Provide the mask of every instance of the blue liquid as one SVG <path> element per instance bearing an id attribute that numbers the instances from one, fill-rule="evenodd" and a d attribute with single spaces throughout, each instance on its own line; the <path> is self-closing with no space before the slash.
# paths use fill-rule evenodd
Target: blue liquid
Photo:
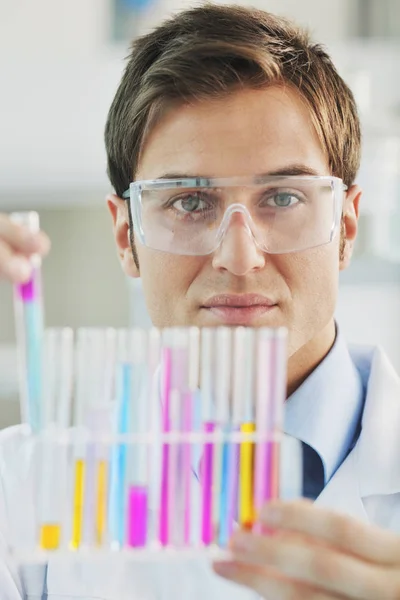
<path id="1" fill-rule="evenodd" d="M 126 528 L 126 492 L 127 452 L 127 444 L 120 444 L 113 448 L 111 460 L 111 473 L 110 494 L 109 517 L 109 527 L 112 542 L 117 542 L 120 546 L 124 545 Z M 119 368 L 117 386 L 117 434 L 124 434 L 129 432 L 129 409 L 131 393 L 131 377 L 132 367 L 128 364 L 122 364 Z"/>
<path id="2" fill-rule="evenodd" d="M 33 431 L 38 432 L 42 426 L 41 409 L 42 381 L 42 343 L 43 329 L 42 312 L 40 304 L 35 301 L 24 302 L 25 318 L 26 350 L 27 390 L 27 401 L 28 421 Z"/>

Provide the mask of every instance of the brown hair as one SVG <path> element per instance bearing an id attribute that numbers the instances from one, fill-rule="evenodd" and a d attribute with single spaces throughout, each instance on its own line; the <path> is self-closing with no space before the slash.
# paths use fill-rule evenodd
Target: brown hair
<path id="1" fill-rule="evenodd" d="M 127 66 L 109 112 L 105 132 L 105 140 L 108 159 L 108 172 L 112 185 L 120 197 L 134 177 L 146 135 L 154 122 L 170 104 L 222 96 L 239 87 L 258 88 L 273 84 L 290 85 L 297 89 L 309 107 L 313 122 L 323 148 L 327 154 L 332 174 L 343 179 L 347 185 L 352 185 L 359 166 L 361 137 L 356 105 L 351 91 L 337 72 L 329 56 L 321 45 L 312 43 L 307 32 L 288 21 L 261 10 L 236 6 L 219 6 L 207 4 L 181 12 L 160 25 L 152 32 L 133 41 Z"/>

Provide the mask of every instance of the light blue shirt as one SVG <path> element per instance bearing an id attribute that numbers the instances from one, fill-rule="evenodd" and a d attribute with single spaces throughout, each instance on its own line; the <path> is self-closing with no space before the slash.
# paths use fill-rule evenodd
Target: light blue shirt
<path id="1" fill-rule="evenodd" d="M 353 360 L 348 347 L 338 329 L 333 347 L 325 358 L 296 391 L 288 399 L 285 405 L 285 413 L 284 428 L 286 433 L 303 441 L 316 451 L 322 462 L 324 473 L 324 484 L 327 484 L 346 457 L 354 444 L 361 421 L 365 398 L 364 378 Z"/>

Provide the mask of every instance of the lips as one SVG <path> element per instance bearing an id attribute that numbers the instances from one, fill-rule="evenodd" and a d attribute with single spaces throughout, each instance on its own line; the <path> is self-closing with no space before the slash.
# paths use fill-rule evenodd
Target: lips
<path id="1" fill-rule="evenodd" d="M 273 310 L 278 305 L 274 301 L 264 296 L 256 294 L 236 295 L 225 294 L 223 295 L 215 296 L 207 301 L 203 306 L 210 314 L 216 320 L 225 325 L 237 325 L 249 326 L 257 320 Z"/>

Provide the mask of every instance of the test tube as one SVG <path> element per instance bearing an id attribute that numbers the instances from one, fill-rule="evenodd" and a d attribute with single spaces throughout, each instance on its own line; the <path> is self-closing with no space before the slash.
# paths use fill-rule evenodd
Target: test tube
<path id="1" fill-rule="evenodd" d="M 236 514 L 237 499 L 239 446 L 237 442 L 232 440 L 232 435 L 235 431 L 230 415 L 231 370 L 232 334 L 231 329 L 225 327 L 217 328 L 216 337 L 216 361 L 217 367 L 216 390 L 216 407 L 217 411 L 216 418 L 222 429 L 224 436 L 222 447 L 222 461 L 220 499 L 220 512 L 218 543 L 223 549 L 227 546 L 232 533 Z"/>
<path id="2" fill-rule="evenodd" d="M 76 550 L 82 543 L 88 546 L 96 545 L 103 536 L 105 524 L 99 517 L 104 511 L 103 505 L 105 500 L 99 496 L 99 490 L 104 487 L 102 483 L 106 477 L 107 464 L 104 452 L 100 452 L 95 441 L 87 439 L 100 433 L 99 429 L 106 427 L 106 417 L 102 422 L 97 412 L 111 412 L 111 401 L 106 396 L 112 388 L 109 369 L 107 363 L 113 360 L 113 350 L 115 343 L 115 331 L 110 329 L 82 328 L 77 331 L 75 406 L 74 419 L 76 438 L 73 449 L 74 453 L 73 513 L 71 547 Z M 96 531 L 96 520 L 98 525 L 102 531 Z M 103 455 L 98 457 L 98 452 Z"/>
<path id="3" fill-rule="evenodd" d="M 25 283 L 16 285 L 14 289 L 14 300 L 17 340 L 20 368 L 20 393 L 21 415 L 22 421 L 28 424 L 33 432 L 37 433 L 42 426 L 41 407 L 42 379 L 42 350 L 44 321 L 41 275 L 41 258 L 37 253 L 30 257 L 32 272 L 30 279 Z M 40 231 L 39 215 L 35 212 L 12 213 L 9 218 L 14 222 L 28 228 L 33 234 Z"/>
<path id="4" fill-rule="evenodd" d="M 44 330 L 43 351 L 43 391 L 42 414 L 43 427 L 55 426 L 63 429 L 71 426 L 73 386 L 74 364 L 74 334 L 72 328 L 52 328 Z"/>
<path id="5" fill-rule="evenodd" d="M 78 549 L 82 542 L 83 530 L 83 517 L 85 493 L 86 461 L 86 443 L 82 441 L 81 437 L 85 421 L 85 405 L 88 391 L 87 386 L 86 367 L 89 354 L 87 346 L 86 334 L 83 330 L 79 330 L 77 334 L 76 353 L 75 407 L 74 405 L 73 421 L 75 428 L 75 436 L 72 443 L 73 464 L 72 501 L 71 535 L 70 548 L 74 550 Z"/>
<path id="6" fill-rule="evenodd" d="M 60 547 L 64 533 L 65 519 L 65 502 L 67 491 L 67 446 L 60 438 L 70 423 L 70 414 L 72 395 L 73 371 L 73 332 L 70 328 L 46 330 L 44 334 L 43 353 L 43 410 L 42 414 L 44 431 L 39 446 L 41 452 L 40 459 L 41 470 L 40 485 L 39 546 L 44 550 L 55 550 Z"/>
<path id="7" fill-rule="evenodd" d="M 257 430 L 261 439 L 257 443 L 256 454 L 254 500 L 256 514 L 258 515 L 264 503 L 275 498 L 279 497 L 279 441 L 281 433 L 283 408 L 286 390 L 286 330 L 282 328 L 275 330 L 263 328 L 258 331 L 257 350 L 257 381 L 256 418 Z M 256 522 L 255 531 L 261 531 L 260 525 Z"/>
<path id="8" fill-rule="evenodd" d="M 279 478 L 280 468 L 280 444 L 283 426 L 283 418 L 284 404 L 286 399 L 287 379 L 287 330 L 284 328 L 277 328 L 275 332 L 273 340 L 272 365 L 272 370 L 274 375 L 272 380 L 271 403 L 270 409 L 271 413 L 270 419 L 272 427 L 271 450 L 271 461 L 270 465 L 271 473 L 271 495 L 273 499 L 278 498 L 280 493 L 280 482 Z"/>
<path id="9" fill-rule="evenodd" d="M 115 405 L 116 347 L 116 330 L 108 327 L 105 332 L 104 365 L 102 376 L 103 387 L 99 391 L 101 404 L 96 408 L 93 416 L 94 422 L 94 426 L 93 431 L 98 434 L 110 433 L 112 429 L 112 416 Z M 107 538 L 108 489 L 109 485 L 109 445 L 96 443 L 95 451 L 97 463 L 96 478 L 96 497 L 95 502 L 96 506 L 95 519 L 95 543 L 97 547 L 103 546 Z"/>
<path id="10" fill-rule="evenodd" d="M 203 454 L 201 462 L 200 478 L 201 480 L 201 541 L 203 545 L 207 546 L 211 544 L 214 538 L 213 523 L 214 516 L 213 505 L 218 503 L 218 498 L 213 496 L 213 486 L 215 453 L 217 449 L 217 445 L 209 441 L 205 441 L 203 448 Z M 201 332 L 201 407 L 203 428 L 203 432 L 207 435 L 214 433 L 216 428 L 215 417 L 215 407 L 213 404 L 213 386 L 214 330 L 210 328 L 203 328 Z M 217 485 L 214 480 L 214 492 L 218 493 Z"/>
<path id="11" fill-rule="evenodd" d="M 98 440 L 111 431 L 111 424 L 110 405 L 102 405 L 91 411 L 88 416 L 88 425 L 90 439 L 87 446 L 86 459 L 86 469 L 84 521 L 83 542 L 87 547 L 101 547 L 105 544 L 107 537 L 107 504 L 109 471 L 108 460 L 108 445 Z"/>
<path id="12" fill-rule="evenodd" d="M 160 397 L 161 363 L 160 359 L 161 353 L 161 336 L 160 331 L 156 328 L 150 328 L 148 335 L 148 367 L 146 371 L 147 375 L 147 388 L 148 392 L 147 396 L 150 406 L 150 413 L 149 436 L 150 441 L 149 458 L 149 513 L 151 516 L 149 523 L 148 538 L 150 543 L 156 545 L 158 541 L 159 521 L 160 492 L 161 470 L 161 454 L 162 450 L 161 435 L 161 408 Z"/>
<path id="13" fill-rule="evenodd" d="M 196 421 L 195 423 L 196 399 L 196 395 L 199 383 L 200 367 L 200 347 L 199 343 L 200 337 L 200 330 L 194 326 L 189 329 L 189 358 L 188 390 L 184 397 L 183 414 L 183 430 L 186 435 L 189 435 L 195 431 Z M 200 495 L 198 489 L 193 491 L 193 483 L 196 483 L 193 472 L 194 461 L 197 460 L 194 468 L 198 468 L 200 459 L 198 452 L 196 456 L 194 443 L 186 441 L 183 445 L 183 463 L 184 509 L 184 546 L 190 546 L 192 542 L 192 503 L 194 503 L 194 509 L 193 513 L 197 518 L 200 511 L 198 511 Z"/>
<path id="14" fill-rule="evenodd" d="M 269 464 L 271 429 L 271 424 L 269 418 L 269 409 L 272 399 L 271 389 L 272 369 L 272 347 L 273 331 L 264 328 L 258 332 L 257 339 L 257 355 L 256 372 L 257 376 L 256 403 L 256 426 L 257 432 L 260 437 L 256 445 L 255 467 L 254 500 L 255 516 L 258 516 L 264 503 L 271 498 Z M 254 527 L 256 531 L 261 532 L 259 524 L 256 522 Z"/>
<path id="15" fill-rule="evenodd" d="M 129 433 L 139 436 L 140 440 L 129 447 L 127 480 L 128 484 L 127 529 L 127 546 L 132 547 L 143 547 L 147 544 L 148 534 L 149 488 L 148 474 L 149 458 L 149 445 L 144 439 L 149 429 L 149 423 L 150 409 L 147 394 L 147 378 L 146 374 L 148 353 L 148 346 L 147 333 L 144 329 L 133 329 L 130 336 L 131 350 L 132 379 L 131 385 Z"/>
<path id="16" fill-rule="evenodd" d="M 234 422 L 239 425 L 240 430 L 244 437 L 255 432 L 253 399 L 254 395 L 254 377 L 255 373 L 254 362 L 254 344 L 255 338 L 253 329 L 240 327 L 235 330 L 235 347 L 234 390 L 233 399 L 235 415 Z M 251 527 L 254 519 L 254 506 L 253 502 L 254 486 L 253 478 L 254 444 L 251 440 L 243 440 L 240 445 L 239 476 L 239 523 L 245 528 Z"/>
<path id="17" fill-rule="evenodd" d="M 90 374 L 88 373 L 88 384 L 86 400 L 86 407 L 84 411 L 84 426 L 88 433 L 89 438 L 86 447 L 85 494 L 83 520 L 84 518 L 82 544 L 87 547 L 102 547 L 107 540 L 107 511 L 109 467 L 109 448 L 107 444 L 101 441 L 101 437 L 111 432 L 111 418 L 113 407 L 115 376 L 116 332 L 113 328 L 87 330 L 91 340 L 87 350 Z"/>
<path id="18" fill-rule="evenodd" d="M 189 345 L 190 337 L 188 328 L 171 328 L 164 331 L 164 344 L 171 349 L 171 376 L 170 407 L 169 412 L 170 426 L 169 430 L 173 436 L 170 440 L 168 454 L 169 465 L 168 470 L 168 544 L 177 547 L 183 547 L 185 536 L 185 511 L 187 507 L 185 503 L 185 496 L 191 471 L 190 456 L 189 452 L 189 461 L 186 452 L 189 447 L 181 440 L 184 433 L 184 421 L 185 403 L 190 402 L 189 391 Z M 189 474 L 185 469 L 188 465 Z"/>
<path id="19" fill-rule="evenodd" d="M 183 520 L 184 516 L 183 509 L 182 485 L 181 458 L 181 451 L 179 437 L 179 423 L 181 414 L 182 400 L 181 391 L 173 387 L 170 393 L 170 408 L 171 430 L 172 435 L 169 441 L 169 451 L 168 456 L 169 464 L 168 475 L 169 479 L 168 484 L 168 537 L 167 544 L 176 548 L 183 546 Z"/>
<path id="20" fill-rule="evenodd" d="M 118 331 L 117 339 L 116 390 L 116 411 L 113 430 L 117 436 L 125 436 L 131 432 L 132 422 L 132 400 L 135 394 L 135 376 L 134 353 L 141 350 L 134 347 L 136 335 L 135 330 L 127 330 L 123 329 Z M 112 454 L 109 511 L 110 546 L 115 549 L 120 548 L 124 545 L 127 537 L 128 495 L 128 460 L 132 461 L 132 448 L 125 442 L 119 442 L 113 447 Z"/>
<path id="21" fill-rule="evenodd" d="M 246 423 L 245 418 L 245 401 L 246 383 L 245 378 L 246 370 L 246 366 L 252 358 L 251 356 L 246 356 L 246 329 L 243 327 L 236 327 L 233 332 L 233 358 L 232 381 L 232 420 L 235 430 L 244 431 L 243 426 Z M 241 523 L 241 511 L 243 500 L 243 493 L 246 487 L 248 479 L 248 461 L 243 459 L 249 442 L 240 441 L 239 460 L 238 468 L 239 472 L 238 493 L 236 519 L 238 516 Z"/>
<path id="22" fill-rule="evenodd" d="M 169 455 L 170 447 L 169 442 L 163 441 L 162 447 L 161 464 L 161 482 L 159 512 L 159 541 L 162 547 L 168 545 L 169 541 L 169 499 L 170 495 L 169 490 L 170 483 L 169 478 Z M 162 435 L 166 435 L 170 433 L 171 428 L 170 415 L 171 389 L 172 361 L 172 352 L 171 348 L 163 347 L 162 352 L 161 379 L 161 398 L 162 412 L 161 425 Z"/>

